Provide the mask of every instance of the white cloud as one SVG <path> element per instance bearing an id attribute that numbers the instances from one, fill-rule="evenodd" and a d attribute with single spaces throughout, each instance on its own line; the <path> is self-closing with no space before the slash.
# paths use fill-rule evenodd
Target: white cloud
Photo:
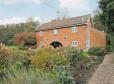
<path id="1" fill-rule="evenodd" d="M 40 4 L 42 2 L 39 0 L 4 0 L 4 2 L 3 0 L 4 4 L 9 5 L 9 4 L 13 4 L 21 2 L 29 2 L 35 4 Z"/>
<path id="2" fill-rule="evenodd" d="M 1 25 L 12 24 L 25 23 L 28 19 L 29 18 L 17 17 L 13 17 L 11 18 L 7 18 L 0 20 L 0 25 L 3 24 Z M 41 19 L 37 16 L 35 16 L 34 18 L 33 16 L 33 21 L 40 21 L 41 23 Z"/>
<path id="3" fill-rule="evenodd" d="M 65 8 L 71 10 L 91 10 L 91 8 L 89 6 L 89 0 L 59 0 L 60 6 L 61 8 Z"/>

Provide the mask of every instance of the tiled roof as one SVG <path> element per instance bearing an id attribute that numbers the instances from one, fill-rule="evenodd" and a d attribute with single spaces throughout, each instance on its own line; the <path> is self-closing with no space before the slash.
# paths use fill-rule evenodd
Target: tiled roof
<path id="1" fill-rule="evenodd" d="M 85 24 L 86 24 L 88 20 L 91 16 L 90 14 L 86 15 L 70 18 L 64 18 L 61 20 L 52 20 L 51 22 L 45 23 L 41 25 L 39 25 L 36 29 L 36 31 L 46 30 L 58 28 L 67 27 L 72 25 Z"/>

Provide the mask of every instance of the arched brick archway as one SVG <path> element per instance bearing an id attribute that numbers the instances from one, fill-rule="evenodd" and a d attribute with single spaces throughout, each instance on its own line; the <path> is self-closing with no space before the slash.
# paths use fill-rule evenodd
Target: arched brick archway
<path id="1" fill-rule="evenodd" d="M 58 41 L 53 41 L 50 45 L 54 47 L 55 48 L 59 47 L 63 47 L 62 43 L 61 43 Z"/>

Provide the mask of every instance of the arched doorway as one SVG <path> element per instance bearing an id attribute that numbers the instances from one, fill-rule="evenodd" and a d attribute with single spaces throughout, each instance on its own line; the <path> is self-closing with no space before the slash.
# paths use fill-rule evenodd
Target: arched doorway
<path id="1" fill-rule="evenodd" d="M 52 42 L 51 44 L 49 44 L 55 48 L 59 47 L 63 47 L 63 46 L 60 42 L 56 41 Z"/>

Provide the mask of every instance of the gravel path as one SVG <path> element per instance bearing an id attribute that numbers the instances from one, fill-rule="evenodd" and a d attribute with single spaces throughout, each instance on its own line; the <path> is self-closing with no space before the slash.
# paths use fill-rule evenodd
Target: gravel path
<path id="1" fill-rule="evenodd" d="M 111 55 L 106 55 L 104 59 L 103 64 L 114 64 L 114 54 L 109 54 Z"/>
<path id="2" fill-rule="evenodd" d="M 111 55 L 106 55 L 102 64 L 100 65 L 99 66 L 92 78 L 89 82 L 88 84 L 114 84 L 114 54 L 109 54 Z"/>

